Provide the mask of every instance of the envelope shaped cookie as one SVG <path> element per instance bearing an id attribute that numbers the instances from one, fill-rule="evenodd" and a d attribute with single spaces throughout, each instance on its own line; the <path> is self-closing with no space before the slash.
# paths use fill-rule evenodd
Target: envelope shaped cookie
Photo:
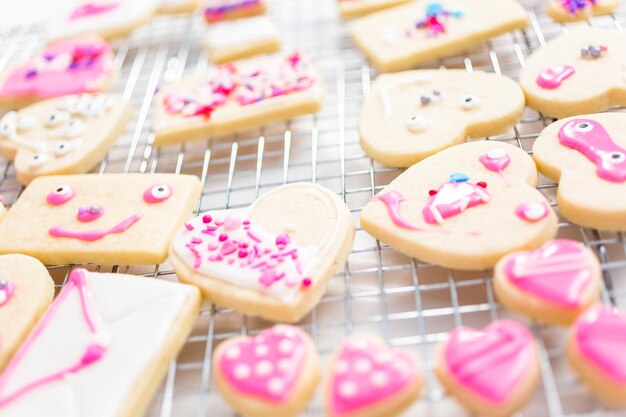
<path id="1" fill-rule="evenodd" d="M 526 95 L 527 105 L 546 115 L 559 118 L 602 111 L 612 107 L 626 105 L 626 82 L 624 77 L 626 61 L 626 36 L 614 31 L 585 27 L 580 27 L 571 30 L 549 42 L 546 47 L 538 50 L 529 57 L 526 66 L 520 74 L 520 83 Z"/>
<path id="2" fill-rule="evenodd" d="M 406 3 L 411 0 L 338 0 L 338 6 L 340 15 L 344 18 L 350 18 L 364 15 L 383 9 Z"/>
<path id="3" fill-rule="evenodd" d="M 84 37 L 79 40 L 70 40 L 54 44 L 36 54 L 25 62 L 9 67 L 0 76 L 0 108 L 19 108 L 43 99 L 71 94 L 90 93 L 106 90 L 112 83 L 116 72 L 110 47 L 98 37 Z"/>
<path id="4" fill-rule="evenodd" d="M 492 141 L 477 141 L 452 147 L 422 161 L 407 170 L 376 195 L 361 212 L 361 225 L 368 233 L 402 253 L 435 264 L 455 269 L 480 270 L 493 267 L 501 257 L 515 250 L 535 248 L 554 237 L 557 231 L 557 217 L 542 194 L 536 190 L 537 174 L 533 160 L 522 150 L 509 144 Z"/>
<path id="5" fill-rule="evenodd" d="M 50 417 L 85 416 L 120 417 L 141 415 L 158 387 L 169 365 L 184 343 L 198 314 L 200 299 L 198 291 L 192 287 L 157 279 L 115 274 L 99 274 L 76 268 L 51 307 L 0 376 L 0 415 L 22 417 L 45 415 Z"/>
<path id="6" fill-rule="evenodd" d="M 23 184 L 27 184 L 35 177 L 44 175 L 85 173 L 102 160 L 126 126 L 132 114 L 131 105 L 119 95 L 105 94 L 81 94 L 49 99 L 6 114 L 0 120 L 0 153 L 6 158 L 14 161 L 17 180 Z"/>
<path id="7" fill-rule="evenodd" d="M 22 255 L 2 255 L 0 259 L 0 324 L 0 373 L 10 358 L 29 334 L 31 329 L 39 320 L 51 303 L 54 295 L 54 283 L 45 267 L 36 259 Z"/>
<path id="8" fill-rule="evenodd" d="M 89 263 L 114 264 L 159 264 L 166 260 L 169 243 L 176 231 L 192 213 L 200 194 L 200 183 L 196 176 L 165 174 L 122 174 L 88 175 L 37 177 L 24 191 L 0 225 L 0 254 L 20 253 L 32 256 L 47 264 Z"/>
<path id="9" fill-rule="evenodd" d="M 431 0 L 416 0 L 404 6 L 400 6 L 358 19 L 350 24 L 349 31 L 356 45 L 379 71 L 388 72 L 404 70 L 426 61 L 451 55 L 490 38 L 527 25 L 528 17 L 523 7 L 515 0 L 447 0 L 435 2 Z"/>
<path id="10" fill-rule="evenodd" d="M 517 83 L 505 77 L 482 72 L 469 73 L 462 70 L 439 71 L 435 70 L 417 70 L 391 74 L 383 74 L 376 79 L 371 92 L 363 104 L 359 118 L 359 129 L 362 147 L 371 158 L 390 166 L 409 166 L 441 150 L 463 142 L 468 138 L 478 138 L 502 133 L 516 124 L 524 114 L 524 95 Z"/>
<path id="11" fill-rule="evenodd" d="M 323 294 L 328 280 L 338 267 L 344 263 L 351 249 L 354 235 L 354 224 L 348 208 L 335 194 L 318 185 L 306 183 L 295 183 L 279 187 L 264 195 L 248 208 L 213 211 L 205 213 L 185 224 L 176 235 L 170 248 L 170 259 L 180 280 L 200 287 L 205 298 L 219 305 L 229 307 L 246 314 L 260 316 L 274 321 L 291 322 L 298 321 L 315 306 Z"/>
<path id="12" fill-rule="evenodd" d="M 620 231 L 626 230 L 626 136 L 624 132 L 626 125 L 626 115 L 619 113 L 605 113 L 578 116 L 557 121 L 546 128 L 533 145 L 533 156 L 541 172 L 558 183 L 557 202 L 562 215 L 572 222 L 584 226 L 603 230 Z"/>
<path id="13" fill-rule="evenodd" d="M 567 22 L 583 20 L 596 16 L 613 13 L 619 6 L 619 0 L 549 0 L 546 12 L 551 18 L 558 22 Z"/>
<path id="14" fill-rule="evenodd" d="M 123 36 L 149 20 L 160 6 L 160 0 L 108 0 L 84 1 L 70 2 L 65 7 L 61 6 L 58 13 L 50 18 L 45 29 L 45 36 L 50 41 L 55 41 L 63 39 L 76 38 L 90 34 L 96 34 L 106 39 Z"/>
<path id="15" fill-rule="evenodd" d="M 265 0 L 206 0 L 204 7 L 204 17 L 207 23 L 212 23 L 220 21 L 253 16 L 266 13 L 267 7 Z"/>
<path id="16" fill-rule="evenodd" d="M 286 56 L 265 58 L 228 64 L 212 68 L 206 75 L 194 76 L 163 87 L 156 98 L 156 110 L 154 127 L 155 145 L 163 145 L 217 135 L 246 130 L 266 124 L 316 112 L 321 108 L 323 92 L 319 75 L 311 58 L 305 53 L 295 52 Z"/>

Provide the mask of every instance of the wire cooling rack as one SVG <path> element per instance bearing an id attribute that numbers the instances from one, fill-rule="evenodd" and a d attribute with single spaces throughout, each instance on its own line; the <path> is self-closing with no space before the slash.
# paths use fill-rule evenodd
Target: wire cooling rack
<path id="1" fill-rule="evenodd" d="M 133 102 L 136 112 L 132 123 L 95 172 L 168 172 L 199 175 L 204 189 L 197 210 L 246 206 L 263 193 L 279 185 L 296 181 L 314 181 L 336 192 L 347 202 L 358 224 L 358 213 L 371 197 L 400 173 L 370 160 L 359 147 L 356 126 L 359 108 L 376 74 L 352 44 L 336 11 L 335 0 L 273 0 L 270 15 L 282 30 L 286 49 L 303 48 L 311 52 L 320 65 L 327 92 L 324 109 L 320 113 L 220 140 L 210 139 L 158 149 L 154 148 L 151 128 L 153 95 L 160 84 L 178 80 L 183 75 L 203 72 L 209 64 L 202 48 L 204 25 L 198 16 L 160 16 L 113 46 L 121 76 L 114 89 Z M 472 273 L 451 271 L 412 260 L 396 252 L 358 229 L 354 247 L 343 271 L 333 278 L 321 303 L 299 325 L 313 336 L 324 364 L 339 341 L 353 332 L 375 332 L 391 344 L 414 352 L 421 360 L 426 381 L 423 396 L 406 415 L 460 416 L 465 414 L 442 390 L 434 376 L 434 348 L 453 327 L 464 325 L 481 327 L 498 318 L 512 317 L 529 325 L 537 340 L 541 358 L 542 384 L 520 416 L 626 416 L 626 411 L 599 405 L 567 366 L 564 353 L 568 330 L 531 323 L 502 309 L 494 298 L 490 272 Z M 268 322 L 205 304 L 192 334 L 177 360 L 171 363 L 167 377 L 147 414 L 151 417 L 218 417 L 234 415 L 213 388 L 210 357 L 217 343 L 239 334 L 253 334 L 268 326 Z M 530 17 L 530 26 L 491 40 L 452 58 L 433 62 L 423 67 L 479 69 L 516 78 L 528 55 L 567 28 L 551 22 L 544 14 L 545 1 L 525 1 Z M 604 275 L 603 300 L 626 309 L 626 243 L 622 233 L 607 233 L 581 228 L 561 219 L 559 236 L 583 241 L 601 259 Z M 0 40 L 0 71 L 13 61 L 25 58 L 43 46 L 36 27 L 14 28 Z M 529 152 L 538 133 L 552 121 L 528 109 L 522 122 L 506 134 L 488 139 L 509 142 Z M 89 266 L 96 270 L 136 274 L 166 279 L 176 279 L 170 264 L 152 266 L 100 265 Z M 21 192 L 12 164 L 0 160 L 0 195 L 10 207 Z M 622 31 L 626 10 L 580 23 Z M 323 391 L 321 387 L 305 415 L 323 416 Z M 539 188 L 555 206 L 556 185 L 542 177 Z M 69 271 L 69 265 L 49 267 L 61 288 Z"/>

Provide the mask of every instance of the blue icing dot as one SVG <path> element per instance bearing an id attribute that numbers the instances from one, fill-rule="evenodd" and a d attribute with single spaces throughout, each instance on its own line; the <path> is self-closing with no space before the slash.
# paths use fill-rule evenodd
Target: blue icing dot
<path id="1" fill-rule="evenodd" d="M 432 3 L 427 6 L 426 14 L 429 16 L 436 16 L 441 12 L 443 8 L 441 4 L 442 3 Z"/>
<path id="2" fill-rule="evenodd" d="M 456 172 L 458 173 L 452 173 L 450 176 L 450 182 L 454 182 L 457 183 L 461 182 L 465 182 L 469 180 L 469 178 L 466 174 L 460 173 Z"/>

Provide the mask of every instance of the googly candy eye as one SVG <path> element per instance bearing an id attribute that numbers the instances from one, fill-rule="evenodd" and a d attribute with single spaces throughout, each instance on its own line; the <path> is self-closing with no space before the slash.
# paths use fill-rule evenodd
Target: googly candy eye
<path id="1" fill-rule="evenodd" d="M 14 135 L 16 132 L 16 120 L 17 114 L 14 110 L 5 114 L 0 121 L 0 136 L 8 137 Z"/>
<path id="2" fill-rule="evenodd" d="M 71 200 L 75 195 L 75 190 L 71 186 L 67 185 L 61 185 L 53 191 L 47 195 L 47 203 L 51 205 L 55 205 L 56 206 L 61 205 Z"/>
<path id="3" fill-rule="evenodd" d="M 68 124 L 64 132 L 65 137 L 72 138 L 74 138 L 80 135 L 85 132 L 85 127 L 83 123 L 79 120 L 73 120 L 68 123 Z"/>
<path id="4" fill-rule="evenodd" d="M 55 148 L 55 155 L 58 156 L 62 156 L 66 155 L 72 151 L 76 149 L 77 145 L 76 141 L 64 141 L 57 143 L 57 144 Z"/>
<path id="5" fill-rule="evenodd" d="M 420 98 L 421 104 L 424 106 L 434 103 L 440 102 L 442 99 L 442 95 L 440 91 L 438 90 L 431 90 L 433 91 L 429 94 L 423 95 Z"/>
<path id="6" fill-rule="evenodd" d="M 38 153 L 40 154 L 36 154 L 31 158 L 30 165 L 31 168 L 37 168 L 42 166 L 49 162 L 52 158 L 50 155 L 42 153 Z"/>
<path id="7" fill-rule="evenodd" d="M 620 152 L 613 152 L 609 153 L 609 158 L 608 158 L 611 163 L 620 163 L 626 160 L 626 156 L 624 153 Z"/>
<path id="8" fill-rule="evenodd" d="M 62 111 L 57 111 L 52 113 L 46 118 L 45 123 L 46 126 L 51 127 L 57 126 L 68 121 L 70 117 L 69 113 Z"/>
<path id="9" fill-rule="evenodd" d="M 416 133 L 421 132 L 425 130 L 429 127 L 429 123 L 427 119 L 422 115 L 415 115 L 408 120 L 407 125 L 407 129 L 411 132 Z"/>
<path id="10" fill-rule="evenodd" d="M 578 123 L 574 126 L 574 130 L 578 132 L 585 133 L 590 131 L 593 129 L 593 125 L 590 123 L 584 122 L 580 122 L 582 123 Z"/>
<path id="11" fill-rule="evenodd" d="M 143 197 L 146 202 L 151 204 L 158 203 L 162 202 L 166 200 L 170 197 L 172 193 L 172 189 L 169 185 L 165 184 L 158 184 L 152 186 L 145 190 Z"/>
<path id="12" fill-rule="evenodd" d="M 464 110 L 471 110 L 477 108 L 481 105 L 481 100 L 478 96 L 472 95 L 467 95 L 462 98 L 462 102 L 461 103 Z"/>

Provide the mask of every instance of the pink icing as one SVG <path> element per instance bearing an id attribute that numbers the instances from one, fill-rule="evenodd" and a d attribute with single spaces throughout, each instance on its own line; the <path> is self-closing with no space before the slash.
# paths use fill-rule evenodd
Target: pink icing
<path id="1" fill-rule="evenodd" d="M 450 373 L 457 383 L 494 405 L 501 404 L 509 399 L 519 384 L 531 369 L 536 358 L 532 336 L 524 326 L 515 322 L 506 320 L 499 320 L 491 324 L 482 330 L 464 327 L 458 328 L 450 332 L 449 339 L 445 347 L 444 358 Z"/>
<path id="2" fill-rule="evenodd" d="M 521 204 L 516 207 L 515 212 L 517 216 L 525 221 L 530 222 L 536 222 L 543 219 L 547 217 L 549 213 L 548 205 L 544 202 L 537 202 L 533 203 L 527 203 Z"/>
<path id="3" fill-rule="evenodd" d="M 46 199 L 48 204 L 56 206 L 61 205 L 69 201 L 75 197 L 75 191 L 72 187 L 68 186 L 59 186 L 56 190 L 49 193 Z"/>
<path id="4" fill-rule="evenodd" d="M 404 351 L 380 345 L 363 336 L 353 336 L 343 343 L 331 369 L 330 392 L 330 410 L 334 413 L 347 413 L 362 409 L 384 400 L 394 397 L 418 378 L 418 369 L 413 359 Z"/>
<path id="5" fill-rule="evenodd" d="M 442 224 L 446 218 L 455 216 L 463 212 L 467 209 L 475 206 L 487 203 L 490 199 L 489 193 L 481 186 L 462 179 L 464 180 L 452 180 L 442 185 L 428 200 L 423 210 L 423 215 L 426 222 L 430 224 Z"/>
<path id="6" fill-rule="evenodd" d="M 146 189 L 143 195 L 144 201 L 151 204 L 158 203 L 162 202 L 168 199 L 172 195 L 173 191 L 171 187 L 167 184 L 157 184 Z"/>
<path id="7" fill-rule="evenodd" d="M 554 89 L 559 88 L 563 81 L 570 77 L 575 73 L 575 69 L 571 66 L 567 65 L 558 65 L 549 68 L 541 72 L 538 77 L 536 83 L 541 87 L 545 89 Z"/>
<path id="8" fill-rule="evenodd" d="M 15 292 L 15 284 L 11 281 L 0 279 L 0 307 L 1 307 L 9 302 Z"/>
<path id="9" fill-rule="evenodd" d="M 85 3 L 79 6 L 72 11 L 69 17 L 69 20 L 74 20 L 86 17 L 95 16 L 107 13 L 119 7 L 119 3 L 115 2 L 102 3 L 91 2 Z"/>
<path id="10" fill-rule="evenodd" d="M 142 214 L 137 213 L 125 219 L 109 229 L 103 230 L 81 231 L 79 232 L 69 231 L 60 227 L 53 227 L 49 229 L 49 234 L 54 237 L 74 238 L 75 239 L 87 241 L 94 241 L 99 240 L 111 234 L 117 234 L 122 233 L 129 229 L 133 225 L 142 218 Z"/>
<path id="11" fill-rule="evenodd" d="M 209 23 L 217 22 L 224 19 L 227 13 L 257 7 L 261 4 L 261 0 L 210 0 L 205 7 L 204 14 L 205 20 Z"/>
<path id="12" fill-rule="evenodd" d="M 507 184 L 509 184 L 504 176 L 503 172 L 509 165 L 511 161 L 510 157 L 504 149 L 500 148 L 494 148 L 487 153 L 483 155 L 479 156 L 479 160 L 483 165 L 487 169 L 494 172 L 498 173 Z"/>
<path id="13" fill-rule="evenodd" d="M 626 383 L 626 347 L 626 316 L 614 308 L 604 305 L 599 305 L 589 309 L 577 320 L 574 331 L 576 344 L 582 355 L 614 381 L 620 384 Z"/>
<path id="14" fill-rule="evenodd" d="M 615 143 L 609 134 L 599 122 L 589 119 L 576 118 L 571 120 L 561 127 L 558 134 L 559 141 L 562 145 L 580 152 L 597 166 L 597 175 L 601 178 L 608 181 L 620 183 L 626 181 L 626 150 Z"/>
<path id="15" fill-rule="evenodd" d="M 70 40 L 52 45 L 22 65 L 18 66 L 9 73 L 0 89 L 0 94 L 5 96 L 16 97 L 35 95 L 46 98 L 81 93 L 98 91 L 100 82 L 113 71 L 113 59 L 109 45 L 98 38 L 93 37 L 82 40 Z"/>
<path id="16" fill-rule="evenodd" d="M 78 209 L 77 220 L 81 222 L 90 222 L 95 220 L 101 217 L 104 213 L 104 208 L 99 206 L 91 206 L 89 207 L 81 207 Z"/>
<path id="17" fill-rule="evenodd" d="M 308 352 L 304 339 L 297 328 L 286 325 L 276 325 L 254 337 L 250 337 L 232 342 L 225 342 L 227 346 L 221 356 L 217 358 L 217 365 L 220 372 L 234 389 L 242 394 L 257 397 L 262 400 L 279 403 L 288 399 L 301 375 Z"/>
<path id="18" fill-rule="evenodd" d="M 585 248 L 575 241 L 561 239 L 550 241 L 537 250 L 526 252 L 521 252 L 509 258 L 505 266 L 505 273 L 510 283 L 526 292 L 568 308 L 578 308 L 581 304 L 582 296 L 593 280 L 593 264 L 587 255 Z"/>
<path id="19" fill-rule="evenodd" d="M 102 320 L 95 312 L 91 303 L 91 298 L 87 286 L 85 275 L 86 271 L 82 269 L 74 269 L 71 274 L 68 281 L 44 317 L 10 362 L 0 377 L 0 409 L 22 396 L 39 387 L 64 378 L 71 374 L 78 373 L 91 364 L 101 359 L 107 352 L 107 347 L 97 340 L 101 340 L 102 330 L 99 325 Z M 86 346 L 83 356 L 73 365 L 66 368 L 41 377 L 30 382 L 25 383 L 15 390 L 7 392 L 7 385 L 25 357 L 41 335 L 55 318 L 56 313 L 73 290 L 78 291 L 81 304 L 81 312 L 90 332 L 93 336 L 93 341 Z"/>
<path id="20" fill-rule="evenodd" d="M 380 194 L 374 197 L 374 199 L 382 202 L 386 207 L 388 211 L 390 217 L 393 223 L 398 226 L 404 228 L 417 231 L 426 230 L 414 225 L 407 221 L 403 219 L 399 211 L 400 207 L 400 204 L 406 200 L 402 194 L 397 191 L 391 191 L 384 194 Z"/>

